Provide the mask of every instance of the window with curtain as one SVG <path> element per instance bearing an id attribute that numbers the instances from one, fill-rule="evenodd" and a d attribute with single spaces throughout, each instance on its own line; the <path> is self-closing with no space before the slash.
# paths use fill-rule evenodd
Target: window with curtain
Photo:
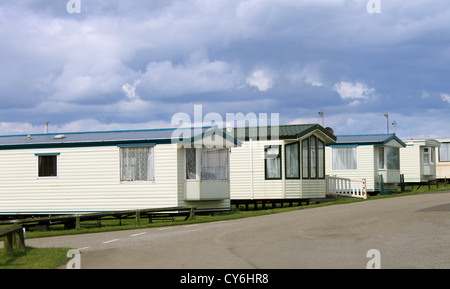
<path id="1" fill-rule="evenodd" d="M 385 161 L 385 148 L 383 147 L 378 147 L 378 169 L 383 170 L 387 169 L 386 168 Z"/>
<path id="2" fill-rule="evenodd" d="M 228 172 L 229 168 L 228 155 L 228 149 L 224 148 L 216 149 L 218 148 L 210 149 L 206 148 L 202 148 L 201 161 L 201 180 L 228 180 Z"/>
<path id="3" fill-rule="evenodd" d="M 446 142 L 442 143 L 439 149 L 439 161 L 442 162 L 450 162 L 450 144 L 449 142 L 445 143 Z"/>
<path id="4" fill-rule="evenodd" d="M 335 170 L 357 170 L 357 147 L 333 147 L 332 150 L 332 169 Z"/>
<path id="5" fill-rule="evenodd" d="M 154 146 L 140 146 L 138 147 L 120 147 L 120 177 L 121 181 L 154 181 Z"/>
<path id="6" fill-rule="evenodd" d="M 431 163 L 430 158 L 430 149 L 428 147 L 424 147 L 426 148 L 423 148 L 423 164 L 429 164 Z"/>
<path id="7" fill-rule="evenodd" d="M 281 179 L 281 153 L 280 146 L 276 145 L 278 146 L 269 146 L 265 147 L 265 179 Z"/>
<path id="8" fill-rule="evenodd" d="M 196 152 L 196 148 L 186 148 L 185 151 L 186 174 L 186 179 L 197 179 L 197 167 Z"/>
<path id="9" fill-rule="evenodd" d="M 400 161 L 399 148 L 391 147 L 387 147 L 386 150 L 387 157 L 386 155 L 387 163 L 387 165 L 388 169 L 393 170 L 399 170 L 400 168 Z"/>
<path id="10" fill-rule="evenodd" d="M 311 156 L 310 161 L 311 162 L 310 167 L 310 178 L 317 178 L 317 153 L 316 148 L 317 150 L 316 143 L 316 137 L 312 136 L 310 138 L 310 152 Z"/>
<path id="11" fill-rule="evenodd" d="M 310 160 L 309 153 L 309 138 L 302 141 L 302 178 L 304 179 L 308 179 L 309 177 L 309 164 Z"/>
<path id="12" fill-rule="evenodd" d="M 321 178 L 325 178 L 325 143 L 321 140 L 318 139 L 317 147 L 318 147 L 317 153 L 318 163 L 317 161 L 318 169 L 318 178 L 323 179 Z"/>
<path id="13" fill-rule="evenodd" d="M 300 178 L 299 163 L 299 143 L 293 143 L 285 146 L 285 158 L 286 174 L 286 178 L 292 179 L 296 179 Z"/>

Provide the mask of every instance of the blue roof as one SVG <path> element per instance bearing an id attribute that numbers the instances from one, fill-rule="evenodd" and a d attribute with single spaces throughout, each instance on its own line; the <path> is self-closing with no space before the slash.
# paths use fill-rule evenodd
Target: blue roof
<path id="1" fill-rule="evenodd" d="M 181 132 L 185 142 L 187 137 L 191 137 L 192 141 L 203 137 L 207 134 L 215 133 L 219 133 L 224 137 L 232 141 L 236 144 L 238 142 L 222 131 L 214 127 L 165 128 L 159 129 L 135 130 L 111 131 L 79 132 L 59 133 L 19 135 L 8 135 L 0 136 L 0 149 L 47 147 L 76 146 L 82 146 L 93 145 L 97 146 L 106 145 L 154 143 L 176 143 L 181 141 L 178 137 Z"/>
<path id="2" fill-rule="evenodd" d="M 397 141 L 401 145 L 406 148 L 406 144 L 401 140 L 394 134 L 374 134 L 372 135 L 349 135 L 337 136 L 336 144 L 330 144 L 330 146 L 337 145 L 335 146 L 344 145 L 383 145 L 393 140 Z"/>

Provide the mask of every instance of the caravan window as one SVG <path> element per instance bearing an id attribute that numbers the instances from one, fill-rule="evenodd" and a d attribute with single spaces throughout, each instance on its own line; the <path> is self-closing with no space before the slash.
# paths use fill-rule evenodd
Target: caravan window
<path id="1" fill-rule="evenodd" d="M 286 174 L 286 178 L 291 179 L 299 179 L 300 177 L 299 158 L 299 143 L 297 142 L 295 143 L 289 144 L 285 146 L 285 156 Z"/>
<path id="2" fill-rule="evenodd" d="M 400 161 L 399 148 L 391 147 L 387 147 L 387 157 L 386 155 L 388 168 L 390 170 L 400 170 Z"/>
<path id="3" fill-rule="evenodd" d="M 56 177 L 57 175 L 57 158 L 58 154 L 44 154 L 40 155 L 36 154 L 37 157 L 38 155 L 38 177 Z"/>
<path id="4" fill-rule="evenodd" d="M 310 152 L 311 156 L 310 161 L 311 161 L 310 170 L 310 178 L 317 178 L 317 154 L 316 147 L 317 149 L 316 143 L 316 139 L 315 137 L 311 137 L 310 140 Z"/>
<path id="5" fill-rule="evenodd" d="M 219 149 L 215 148 L 214 149 L 202 148 L 201 159 L 201 180 L 228 180 L 229 161 L 228 160 L 228 149 L 224 148 Z"/>
<path id="6" fill-rule="evenodd" d="M 399 170 L 400 168 L 400 159 L 399 148 L 391 147 L 379 147 L 378 150 L 378 169 L 381 170 L 386 170 L 386 168 L 390 170 Z"/>
<path id="7" fill-rule="evenodd" d="M 442 162 L 450 162 L 450 142 L 442 142 L 439 148 L 439 161 Z"/>
<path id="8" fill-rule="evenodd" d="M 384 147 L 379 147 L 378 150 L 378 169 L 383 170 L 387 169 L 386 168 L 385 163 L 385 151 Z"/>
<path id="9" fill-rule="evenodd" d="M 317 179 L 317 178 L 321 179 L 325 177 L 325 143 L 320 139 L 314 135 L 309 137 L 309 138 L 302 140 L 302 178 L 305 179 Z"/>
<path id="10" fill-rule="evenodd" d="M 138 147 L 120 147 L 120 181 L 154 181 L 154 146 L 140 146 Z"/>
<path id="11" fill-rule="evenodd" d="M 357 147 L 332 147 L 332 169 L 335 170 L 357 170 Z"/>
<path id="12" fill-rule="evenodd" d="M 309 154 L 309 138 L 302 141 L 302 178 L 304 179 L 308 179 L 309 177 L 309 165 L 310 161 Z"/>
<path id="13" fill-rule="evenodd" d="M 424 147 L 423 150 L 423 164 L 434 164 L 435 160 L 434 153 L 434 148 L 428 147 Z"/>
<path id="14" fill-rule="evenodd" d="M 197 167 L 196 152 L 196 148 L 186 148 L 185 151 L 186 174 L 186 179 L 189 180 L 193 180 L 197 179 Z"/>
<path id="15" fill-rule="evenodd" d="M 274 145 L 276 146 L 266 146 L 265 149 L 265 179 L 281 179 L 281 150 L 279 145 Z"/>
<path id="16" fill-rule="evenodd" d="M 325 178 L 325 144 L 322 140 L 318 139 L 318 178 L 321 179 Z"/>

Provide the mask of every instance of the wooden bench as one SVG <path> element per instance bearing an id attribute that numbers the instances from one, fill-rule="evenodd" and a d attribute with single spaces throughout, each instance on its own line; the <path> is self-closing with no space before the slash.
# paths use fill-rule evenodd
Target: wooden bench
<path id="1" fill-rule="evenodd" d="M 19 225 L 15 225 L 7 228 L 1 229 L 0 230 L 0 238 L 4 236 L 4 250 L 6 254 L 12 254 L 13 250 L 13 246 L 16 245 L 18 250 L 20 251 L 24 251 L 25 249 L 25 239 L 23 227 Z"/>

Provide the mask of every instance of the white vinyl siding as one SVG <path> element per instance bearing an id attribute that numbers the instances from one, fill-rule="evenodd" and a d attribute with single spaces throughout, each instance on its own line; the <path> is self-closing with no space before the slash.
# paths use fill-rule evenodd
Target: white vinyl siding
<path id="1" fill-rule="evenodd" d="M 423 182 L 437 178 L 437 162 L 435 154 L 436 146 L 440 144 L 433 140 L 406 140 L 407 147 L 400 149 L 400 162 L 401 160 L 400 168 L 401 172 L 404 176 L 405 182 Z"/>
<path id="2" fill-rule="evenodd" d="M 37 178 L 37 158 L 35 154 L 54 153 L 52 149 L 14 150 L 0 150 L 0 173 L 3 177 L 0 180 L 0 213 L 60 213 L 126 210 L 172 207 L 180 205 L 194 205 L 200 208 L 229 208 L 229 201 L 185 203 L 179 200 L 177 192 L 181 188 L 178 184 L 184 181 L 184 174 L 177 174 L 178 168 L 184 161 L 184 157 L 179 161 L 177 155 L 177 144 L 154 145 L 154 181 L 148 182 L 137 181 L 125 182 L 120 182 L 120 148 L 116 146 L 65 148 L 58 148 L 58 178 Z"/>

